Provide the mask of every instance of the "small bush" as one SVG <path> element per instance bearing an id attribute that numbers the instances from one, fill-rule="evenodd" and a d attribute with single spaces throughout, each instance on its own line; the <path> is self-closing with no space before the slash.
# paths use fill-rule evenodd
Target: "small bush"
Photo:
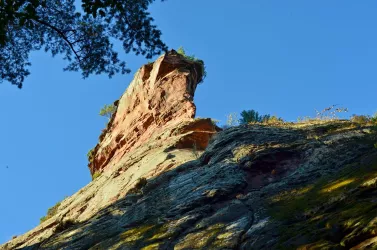
<path id="1" fill-rule="evenodd" d="M 239 120 L 240 124 L 247 124 L 256 122 L 260 122 L 259 123 L 267 120 L 271 116 L 267 115 L 260 115 L 257 111 L 253 110 L 243 110 L 240 115 L 241 115 L 241 119 Z"/>
<path id="2" fill-rule="evenodd" d="M 332 120 L 339 119 L 337 114 L 349 112 L 348 111 L 348 109 L 343 107 L 336 107 L 339 105 L 332 105 L 326 108 L 321 111 L 315 110 L 316 112 L 316 119 L 319 120 Z"/>
<path id="3" fill-rule="evenodd" d="M 101 174 L 102 173 L 98 171 L 96 172 L 92 175 L 92 180 L 94 180 L 100 176 Z"/>
<path id="4" fill-rule="evenodd" d="M 240 125 L 239 124 L 239 122 L 238 117 L 236 113 L 232 113 L 227 115 L 226 126 L 224 126 L 225 129 L 229 127 L 236 126 Z"/>
<path id="5" fill-rule="evenodd" d="M 104 105 L 104 107 L 100 110 L 99 115 L 107 117 L 110 119 L 116 110 L 118 108 L 115 105 L 111 104 L 109 105 Z"/>
<path id="6" fill-rule="evenodd" d="M 257 111 L 253 110 L 245 110 L 241 112 L 241 119 L 239 120 L 240 124 L 259 123 L 273 124 L 282 123 L 284 122 L 283 119 L 276 116 L 272 116 L 268 114 L 264 115 L 260 115 Z"/>
<path id="7" fill-rule="evenodd" d="M 91 162 L 93 161 L 94 157 L 94 149 L 90 149 L 87 154 L 88 161 Z"/>
<path id="8" fill-rule="evenodd" d="M 183 56 L 188 60 L 201 64 L 202 68 L 202 77 L 199 83 L 202 83 L 206 77 L 207 75 L 206 69 L 204 63 L 204 61 L 199 59 L 194 56 L 196 55 L 187 55 L 186 52 L 182 46 L 177 49 L 177 53 Z"/>
<path id="9" fill-rule="evenodd" d="M 371 122 L 377 125 L 377 112 L 376 112 L 371 119 Z"/>
<path id="10" fill-rule="evenodd" d="M 49 208 L 47 212 L 47 215 L 42 217 L 41 219 L 40 217 L 40 223 L 41 223 L 49 219 L 55 215 L 57 214 L 58 209 L 61 204 L 61 202 L 59 202 L 54 205 L 54 206 Z"/>
<path id="11" fill-rule="evenodd" d="M 351 121 L 358 124 L 365 124 L 371 121 L 370 117 L 363 115 L 354 115 L 351 117 Z"/>
<path id="12" fill-rule="evenodd" d="M 193 55 L 189 56 L 191 55 L 187 55 L 185 50 L 182 46 L 177 49 L 177 53 L 183 56 L 187 59 L 193 61 L 197 61 L 200 60 Z"/>
<path id="13" fill-rule="evenodd" d="M 348 109 L 343 107 L 338 107 L 338 105 L 332 105 L 328 107 L 323 109 L 322 111 L 315 110 L 316 114 L 315 117 L 308 116 L 300 117 L 297 118 L 297 122 L 300 123 L 308 123 L 322 121 L 327 121 L 338 120 L 339 118 L 339 114 L 348 112 Z"/>
<path id="14" fill-rule="evenodd" d="M 273 116 L 269 117 L 266 121 L 265 119 L 264 123 L 271 124 L 279 124 L 284 123 L 284 120 L 283 119 L 276 116 Z"/>
<path id="15" fill-rule="evenodd" d="M 311 116 L 306 116 L 302 117 L 298 117 L 297 120 L 298 123 L 305 122 L 303 123 L 313 121 L 317 119 L 313 118 L 309 117 Z"/>

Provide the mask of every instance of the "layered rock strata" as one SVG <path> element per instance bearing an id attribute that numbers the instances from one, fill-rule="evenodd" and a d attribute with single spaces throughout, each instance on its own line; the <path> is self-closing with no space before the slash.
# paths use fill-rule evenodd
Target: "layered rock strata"
<path id="1" fill-rule="evenodd" d="M 125 155 L 133 150 L 141 147 L 151 141 L 155 142 L 154 148 L 161 142 L 165 145 L 176 143 L 175 148 L 191 148 L 195 146 L 201 151 L 207 146 L 209 138 L 216 130 L 211 122 L 207 120 L 192 122 L 196 112 L 196 108 L 193 99 L 196 88 L 203 76 L 203 67 L 201 63 L 188 60 L 183 56 L 172 51 L 157 59 L 155 63 L 145 65 L 137 71 L 133 80 L 126 91 L 119 100 L 113 104 L 118 108 L 100 137 L 100 143 L 92 150 L 89 168 L 92 174 L 101 172 L 118 164 Z M 180 132 L 175 128 L 188 121 L 190 122 Z M 187 134 L 177 142 L 175 136 Z"/>
<path id="2" fill-rule="evenodd" d="M 157 176 L 199 156 L 207 146 L 210 138 L 219 130 L 210 119 L 195 119 L 196 108 L 193 99 L 197 85 L 203 78 L 203 66 L 201 62 L 189 60 L 173 51 L 160 57 L 153 63 L 145 65 L 137 71 L 126 92 L 114 104 L 117 108 L 106 127 L 99 138 L 99 142 L 90 153 L 89 161 L 89 168 L 92 174 L 96 173 L 97 178 L 72 196 L 63 200 L 57 209 L 57 213 L 34 229 L 22 236 L 18 237 L 10 243 L 5 245 L 6 249 L 32 245 L 45 240 L 53 235 L 57 228 L 67 221 L 82 222 L 86 221 L 111 204 L 123 198 L 126 194 L 135 192 L 135 187 L 139 187 L 144 181 Z"/>
<path id="3" fill-rule="evenodd" d="M 59 207 L 57 214 L 31 231 L 1 246 L 0 249 L 166 249 L 377 249 L 377 150 L 374 146 L 377 140 L 376 129 L 370 124 L 358 124 L 347 121 L 335 121 L 307 123 L 266 125 L 256 124 L 229 128 L 214 135 L 217 130 L 208 119 L 194 119 L 195 109 L 192 99 L 197 82 L 200 78 L 199 66 L 173 52 L 158 59 L 153 65 L 144 66 L 138 73 L 127 91 L 119 101 L 117 111 L 94 151 L 90 171 L 102 173 L 99 177 L 74 195 L 64 200 Z"/>

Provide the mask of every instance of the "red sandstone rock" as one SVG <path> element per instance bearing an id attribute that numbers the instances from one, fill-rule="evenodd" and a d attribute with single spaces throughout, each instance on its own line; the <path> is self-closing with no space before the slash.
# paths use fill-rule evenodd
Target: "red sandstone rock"
<path id="1" fill-rule="evenodd" d="M 210 120 L 203 120 L 184 127 L 182 131 L 176 131 L 175 126 L 185 121 L 192 120 L 195 116 L 196 109 L 193 99 L 198 82 L 200 82 L 203 76 L 202 67 L 200 63 L 188 60 L 174 51 L 171 51 L 156 60 L 153 64 L 148 64 L 139 69 L 130 85 L 119 101 L 113 103 L 117 106 L 117 110 L 110 121 L 107 127 L 101 136 L 99 144 L 95 147 L 93 161 L 88 165 L 91 173 L 105 170 L 107 166 L 114 165 L 127 153 L 143 145 L 154 135 L 161 133 L 169 128 L 176 134 L 186 134 L 175 143 L 176 148 L 192 148 L 194 145 L 200 149 L 204 149 L 207 145 L 210 137 L 216 131 Z M 165 146 L 169 138 L 165 138 Z"/>
<path id="2" fill-rule="evenodd" d="M 152 64 L 145 65 L 136 72 L 135 77 L 122 97 L 113 104 L 118 108 L 99 137 L 99 142 L 91 153 L 89 168 L 92 174 L 100 172 L 97 178 L 72 196 L 61 201 L 55 215 L 48 219 L 32 230 L 8 243 L 11 249 L 15 249 L 15 247 L 30 246 L 50 237 L 54 232 L 55 228 L 64 220 L 85 221 L 93 217 L 102 209 L 123 198 L 136 187 L 142 179 L 150 180 L 187 162 L 196 159 L 208 145 L 209 140 L 218 129 L 209 119 L 194 119 L 196 109 L 193 99 L 197 85 L 202 79 L 202 64 L 187 59 L 173 51 L 160 57 Z"/>

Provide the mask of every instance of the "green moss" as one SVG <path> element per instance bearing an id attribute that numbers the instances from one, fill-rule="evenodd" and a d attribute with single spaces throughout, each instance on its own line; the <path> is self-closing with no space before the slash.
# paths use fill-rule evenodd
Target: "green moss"
<path id="1" fill-rule="evenodd" d="M 154 231 L 152 236 L 148 239 L 148 241 L 159 240 L 167 239 L 168 238 L 174 235 L 176 233 L 173 231 L 169 231 L 169 225 L 167 224 L 165 224 L 161 226 Z"/>
<path id="2" fill-rule="evenodd" d="M 299 247 L 298 250 L 331 250 L 336 248 L 336 245 L 335 247 L 334 243 L 324 240 L 322 240 L 309 244 Z"/>
<path id="3" fill-rule="evenodd" d="M 188 234 L 183 240 L 174 247 L 175 250 L 186 249 L 204 249 L 208 248 L 208 246 L 212 244 L 215 239 L 221 232 L 225 226 L 225 225 L 220 223 L 211 226 L 201 231 L 193 233 Z"/>
<path id="4" fill-rule="evenodd" d="M 371 122 L 371 118 L 369 116 L 363 115 L 353 115 L 350 120 L 355 123 L 358 124 L 363 125 L 368 123 Z"/>
<path id="5" fill-rule="evenodd" d="M 148 224 L 148 223 L 138 227 L 132 228 L 122 233 L 120 236 L 121 245 L 125 245 L 133 247 L 136 249 L 146 249 L 144 250 L 153 249 L 159 249 L 159 245 L 167 239 L 168 235 L 163 236 L 163 232 L 167 233 L 167 227 L 162 225 Z"/>
<path id="6" fill-rule="evenodd" d="M 143 238 L 144 234 L 149 231 L 155 227 L 154 225 L 141 225 L 143 226 L 133 228 L 128 230 L 121 234 L 122 243 L 123 242 L 135 242 Z"/>
<path id="7" fill-rule="evenodd" d="M 101 172 L 97 171 L 99 172 L 95 172 L 92 176 L 92 180 L 94 180 L 100 176 L 101 174 Z"/>
<path id="8" fill-rule="evenodd" d="M 92 162 L 94 158 L 94 149 L 90 149 L 87 154 L 87 158 L 89 162 Z"/>
<path id="9" fill-rule="evenodd" d="M 197 58 L 193 55 L 187 55 L 183 47 L 181 46 L 182 47 L 178 48 L 177 53 L 183 56 L 188 60 L 193 62 L 198 63 L 201 65 L 202 72 L 201 73 L 202 76 L 199 82 L 197 83 L 202 83 L 205 78 L 207 75 L 206 69 L 205 66 L 204 61 Z"/>
<path id="10" fill-rule="evenodd" d="M 155 243 L 150 245 L 149 245 L 142 248 L 141 250 L 158 250 L 159 248 L 160 243 Z"/>
<path id="11" fill-rule="evenodd" d="M 337 174 L 337 178 L 329 177 L 324 177 L 312 185 L 299 189 L 288 190 L 281 193 L 270 198 L 268 205 L 270 214 L 275 220 L 283 222 L 283 226 L 280 229 L 280 245 L 282 249 L 296 249 L 301 245 L 302 249 L 332 249 L 335 245 L 339 247 L 342 246 L 348 248 L 361 240 L 377 233 L 377 223 L 371 223 L 376 216 L 377 205 L 374 201 L 373 194 L 376 190 L 377 170 L 377 160 L 372 165 L 366 166 L 349 165 L 342 171 Z M 323 239 L 332 239 L 331 244 Z M 301 242 L 298 246 L 296 242 Z"/>

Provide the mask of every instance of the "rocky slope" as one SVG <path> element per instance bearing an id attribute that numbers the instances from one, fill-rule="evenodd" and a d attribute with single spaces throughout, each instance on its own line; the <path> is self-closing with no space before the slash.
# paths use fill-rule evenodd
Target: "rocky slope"
<path id="1" fill-rule="evenodd" d="M 89 166 L 92 173 L 101 172 L 100 176 L 73 196 L 66 199 L 60 205 L 56 214 L 33 230 L 1 246 L 0 249 L 268 249 L 377 249 L 377 151 L 373 145 L 377 139 L 373 126 L 356 124 L 348 121 L 335 121 L 314 123 L 238 126 L 219 132 L 209 119 L 194 119 L 195 107 L 192 100 L 197 83 L 202 77 L 200 64 L 186 59 L 173 52 L 161 57 L 152 65 L 143 66 L 137 73 L 133 82 L 117 104 L 118 109 L 93 152 Z"/>

